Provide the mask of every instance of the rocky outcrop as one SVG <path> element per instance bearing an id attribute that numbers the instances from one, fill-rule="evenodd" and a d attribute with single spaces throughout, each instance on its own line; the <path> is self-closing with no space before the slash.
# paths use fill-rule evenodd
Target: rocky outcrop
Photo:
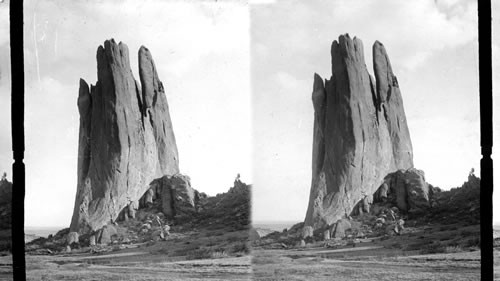
<path id="1" fill-rule="evenodd" d="M 249 238 L 251 241 L 255 241 L 262 238 L 271 233 L 276 232 L 274 231 L 269 229 L 261 228 L 256 228 L 252 227 L 249 231 Z"/>
<path id="2" fill-rule="evenodd" d="M 342 218 L 348 216 L 356 205 L 367 195 L 372 195 L 382 184 L 386 175 L 401 169 L 408 169 L 413 167 L 412 147 L 401 95 L 396 76 L 393 74 L 390 62 L 384 47 L 379 41 L 373 45 L 373 60 L 375 79 L 369 74 L 365 64 L 362 41 L 356 38 L 352 39 L 346 34 L 339 37 L 338 41 L 334 41 L 331 48 L 332 66 L 332 77 L 324 83 L 321 77 L 315 73 L 312 98 L 315 113 L 314 120 L 312 169 L 312 179 L 309 203 L 304 226 L 311 226 L 316 229 L 332 225 Z"/>
<path id="3" fill-rule="evenodd" d="M 80 115 L 80 130 L 78 154 L 78 174 L 76 198 L 70 230 L 82 234 L 97 230 L 116 219 L 121 210 L 139 199 L 148 189 L 152 181 L 163 176 L 171 176 L 178 173 L 178 154 L 164 87 L 159 79 L 155 66 L 148 49 L 142 46 L 139 51 L 139 67 L 140 85 L 134 78 L 130 67 L 128 47 L 122 43 L 116 44 L 112 38 L 104 42 L 104 46 L 99 46 L 97 53 L 97 83 L 89 87 L 85 80 L 80 80 L 78 107 Z"/>
<path id="4" fill-rule="evenodd" d="M 392 198 L 398 209 L 404 212 L 413 211 L 424 211 L 430 207 L 429 185 L 425 179 L 425 175 L 423 171 L 414 168 L 406 170 L 399 170 L 386 176 L 386 182 L 389 187 L 389 197 Z"/>
<path id="5" fill-rule="evenodd" d="M 349 220 L 345 218 L 337 221 L 335 225 L 333 226 L 331 230 L 332 236 L 334 238 L 341 238 L 345 237 L 346 233 L 347 230 L 351 228 L 351 224 Z"/>
<path id="6" fill-rule="evenodd" d="M 180 216 L 190 214 L 196 211 L 196 204 L 199 199 L 199 193 L 195 189 L 191 187 L 190 178 L 187 176 L 178 174 L 171 177 L 165 176 L 153 182 L 150 190 L 158 190 L 160 195 L 162 212 L 169 218 L 175 218 L 176 216 Z"/>
<path id="7" fill-rule="evenodd" d="M 12 198 L 12 184 L 13 183 L 9 182 L 5 177 L 0 180 L 0 205 L 2 206 L 7 204 L 11 204 Z M 9 227 L 10 229 L 10 224 Z"/>
<path id="8" fill-rule="evenodd" d="M 11 225 L 12 219 L 12 183 L 7 180 L 5 174 L 0 181 L 0 251 L 11 251 L 12 247 Z"/>

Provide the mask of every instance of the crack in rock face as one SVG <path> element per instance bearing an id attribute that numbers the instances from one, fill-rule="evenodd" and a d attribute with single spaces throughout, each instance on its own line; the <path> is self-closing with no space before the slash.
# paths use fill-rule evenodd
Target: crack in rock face
<path id="1" fill-rule="evenodd" d="M 413 168 L 413 154 L 411 141 L 405 115 L 401 93 L 384 46 L 379 41 L 375 42 L 372 49 L 373 57 L 374 78 L 370 76 L 365 64 L 362 41 L 355 37 L 351 39 L 347 33 L 332 42 L 331 51 L 332 73 L 330 79 L 324 81 L 318 74 L 314 75 L 312 99 L 315 113 L 314 117 L 312 179 L 309 203 L 304 225 L 317 229 L 331 226 L 351 212 L 358 202 L 368 195 L 373 195 L 383 183 L 385 176 L 398 170 Z"/>
<path id="2" fill-rule="evenodd" d="M 179 173 L 178 152 L 164 87 L 158 76 L 150 51 L 142 46 L 138 51 L 140 85 L 134 78 L 130 65 L 128 48 L 123 42 L 118 44 L 113 39 L 105 41 L 97 50 L 97 83 L 90 86 L 81 78 L 78 100 L 78 106 L 80 117 L 77 188 L 74 210 L 70 228 L 71 232 L 82 234 L 97 230 L 116 219 L 121 211 L 132 201 L 139 201 L 154 180 L 166 176 L 170 177 Z"/>

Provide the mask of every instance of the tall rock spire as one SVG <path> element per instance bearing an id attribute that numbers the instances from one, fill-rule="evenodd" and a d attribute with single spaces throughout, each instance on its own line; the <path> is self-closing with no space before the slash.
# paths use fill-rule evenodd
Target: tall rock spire
<path id="1" fill-rule="evenodd" d="M 81 79 L 78 103 L 80 115 L 80 131 L 78 157 L 78 174 L 77 191 L 70 231 L 82 234 L 98 229 L 117 218 L 121 210 L 131 202 L 136 201 L 146 192 L 153 180 L 165 176 L 171 176 L 178 173 L 178 154 L 166 97 L 162 84 L 158 77 L 151 55 L 143 46 L 139 52 L 139 68 L 142 90 L 133 76 L 130 66 L 128 47 L 122 43 L 116 44 L 113 39 L 104 42 L 104 46 L 99 46 L 97 53 L 97 62 L 98 80 L 95 86 L 88 87 L 87 83 Z"/>
<path id="2" fill-rule="evenodd" d="M 402 103 L 401 94 L 384 48 L 380 43 L 376 42 L 373 48 L 376 83 L 369 73 L 365 64 L 362 41 L 356 38 L 352 39 L 346 34 L 339 37 L 338 41 L 333 41 L 331 49 L 332 73 L 330 80 L 326 80 L 324 87 L 319 75 L 315 75 L 312 98 L 315 111 L 314 126 L 312 182 L 308 209 L 305 220 L 305 225 L 317 229 L 334 223 L 339 219 L 350 214 L 354 206 L 363 198 L 364 194 L 373 194 L 383 182 L 386 175 L 399 169 L 407 169 L 413 167 L 411 142 Z"/>

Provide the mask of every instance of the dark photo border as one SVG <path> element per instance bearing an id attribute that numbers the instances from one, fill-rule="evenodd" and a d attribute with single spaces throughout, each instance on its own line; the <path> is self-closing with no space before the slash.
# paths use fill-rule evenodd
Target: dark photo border
<path id="1" fill-rule="evenodd" d="M 481 137 L 481 151 L 482 157 L 480 165 L 481 167 L 480 201 L 481 213 L 481 280 L 493 280 L 494 275 L 493 260 L 493 230 L 492 226 L 493 218 L 493 203 L 492 199 L 493 191 L 493 161 L 491 157 L 493 141 L 492 106 L 492 42 L 491 38 L 492 32 L 492 27 L 491 0 L 478 1 L 478 23 L 479 77 L 480 111 Z"/>
<path id="2" fill-rule="evenodd" d="M 24 158 L 25 143 L 24 130 L 24 75 L 23 12 L 23 0 L 11 0 L 9 9 L 10 17 L 10 41 L 11 63 L 11 113 L 13 162 L 12 181 L 13 179 L 12 194 L 12 248 L 13 270 L 14 280 L 26 280 L 26 266 L 24 252 L 24 209 L 25 187 L 25 166 L 23 162 Z"/>

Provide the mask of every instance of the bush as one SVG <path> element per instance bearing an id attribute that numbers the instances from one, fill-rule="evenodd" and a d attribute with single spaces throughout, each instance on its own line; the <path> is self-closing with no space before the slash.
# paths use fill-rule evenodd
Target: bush
<path id="1" fill-rule="evenodd" d="M 444 252 L 447 253 L 456 253 L 463 252 L 464 250 L 463 248 L 457 245 L 453 246 L 448 246 L 444 248 Z"/>
<path id="2" fill-rule="evenodd" d="M 441 244 L 437 243 L 433 243 L 425 247 L 420 250 L 420 254 L 430 254 L 441 253 L 445 251 L 444 247 Z"/>
<path id="3" fill-rule="evenodd" d="M 232 248 L 232 251 L 230 252 L 235 253 L 242 252 L 246 254 L 248 254 L 250 252 L 248 246 L 246 242 L 236 243 Z"/>
<path id="4" fill-rule="evenodd" d="M 211 252 L 210 257 L 211 258 L 216 259 L 220 258 L 224 258 L 228 257 L 227 253 L 223 250 L 219 251 Z"/>
<path id="5" fill-rule="evenodd" d="M 189 252 L 187 256 L 186 255 L 186 260 L 205 259 L 210 258 L 212 257 L 212 253 L 209 249 L 203 248 L 204 249 L 200 249 Z"/>

